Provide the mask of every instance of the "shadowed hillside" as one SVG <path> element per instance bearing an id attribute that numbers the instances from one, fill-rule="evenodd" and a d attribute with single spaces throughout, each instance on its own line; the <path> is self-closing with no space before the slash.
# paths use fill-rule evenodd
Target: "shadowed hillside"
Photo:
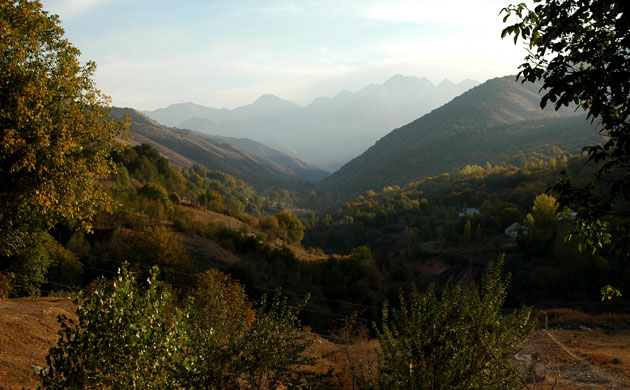
<path id="1" fill-rule="evenodd" d="M 402 184 L 411 180 L 463 168 L 467 164 L 503 163 L 516 163 L 523 154 L 537 152 L 550 157 L 562 152 L 577 152 L 585 145 L 599 141 L 595 128 L 584 116 L 568 108 L 556 112 L 551 109 L 541 110 L 539 106 L 539 85 L 515 83 L 513 75 L 494 79 L 474 88 L 441 107 L 405 126 L 394 130 L 361 155 L 350 162 L 320 184 L 325 191 L 336 191 L 342 195 L 357 195 L 369 189 L 379 190 L 387 185 Z"/>
<path id="2" fill-rule="evenodd" d="M 246 181 L 260 188 L 292 180 L 316 181 L 321 179 L 328 174 L 311 165 L 253 141 L 241 139 L 224 139 L 201 134 L 193 131 L 168 128 L 158 123 L 144 115 L 130 108 L 114 108 L 113 117 L 119 119 L 126 115 L 131 116 L 130 136 L 132 142 L 143 143 L 149 143 L 174 163 L 181 166 L 191 166 L 194 162 L 211 169 L 224 172 Z"/>

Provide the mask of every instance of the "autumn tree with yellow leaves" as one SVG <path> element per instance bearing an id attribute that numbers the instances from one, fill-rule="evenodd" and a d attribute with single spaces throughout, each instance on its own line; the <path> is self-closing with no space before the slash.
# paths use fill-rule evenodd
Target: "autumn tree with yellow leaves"
<path id="1" fill-rule="evenodd" d="M 124 125 L 109 119 L 109 99 L 96 89 L 92 78 L 95 68 L 94 62 L 80 63 L 78 49 L 65 39 L 58 17 L 43 10 L 39 1 L 0 1 L 0 183 L 0 254 L 9 256 L 20 252 L 35 233 L 62 222 L 75 229 L 90 230 L 92 218 L 100 208 L 108 208 L 111 202 L 97 181 L 114 170 L 109 160 L 110 151 L 116 144 L 115 138 L 124 131 Z"/>

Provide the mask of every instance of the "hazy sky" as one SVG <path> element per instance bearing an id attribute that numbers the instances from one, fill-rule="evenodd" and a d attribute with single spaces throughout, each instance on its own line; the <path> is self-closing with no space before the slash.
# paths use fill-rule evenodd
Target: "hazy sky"
<path id="1" fill-rule="evenodd" d="M 332 96 L 344 89 L 357 90 L 370 84 L 381 83 L 396 74 L 426 77 L 435 84 L 446 78 L 455 82 L 470 78 L 481 82 L 491 78 L 515 73 L 526 52 L 521 45 L 515 46 L 510 39 L 501 40 L 502 18 L 496 15 L 511 0 L 428 0 L 406 1 L 328 0 L 271 1 L 255 0 L 43 0 L 44 8 L 60 15 L 68 39 L 82 51 L 82 59 L 95 61 L 98 66 L 95 77 L 98 88 L 112 97 L 113 105 L 152 109 L 175 103 L 190 101 L 208 106 L 230 108 L 250 103 L 263 93 L 270 93 L 305 106 L 316 96 Z"/>

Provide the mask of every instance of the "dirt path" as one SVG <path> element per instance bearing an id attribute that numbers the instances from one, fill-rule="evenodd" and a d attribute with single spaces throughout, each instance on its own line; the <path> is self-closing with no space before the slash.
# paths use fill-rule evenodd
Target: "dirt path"
<path id="1" fill-rule="evenodd" d="M 616 340 L 609 336 L 603 337 L 608 345 L 603 345 L 599 339 L 599 334 L 587 331 L 545 330 L 537 330 L 531 341 L 532 348 L 540 354 L 547 367 L 546 385 L 542 387 L 546 389 L 554 388 L 559 390 L 566 389 L 628 389 L 628 378 L 626 374 L 630 360 L 623 361 L 618 358 L 612 357 L 616 352 L 625 350 L 626 340 Z M 625 351 L 617 355 L 626 355 Z M 615 344 L 620 341 L 622 344 Z"/>

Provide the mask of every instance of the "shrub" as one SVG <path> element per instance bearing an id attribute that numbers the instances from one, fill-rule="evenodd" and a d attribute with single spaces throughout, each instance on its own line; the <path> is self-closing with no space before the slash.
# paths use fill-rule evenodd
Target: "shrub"
<path id="1" fill-rule="evenodd" d="M 191 322 L 192 353 L 198 358 L 195 368 L 188 379 L 190 387 L 195 388 L 238 389 L 238 380 L 243 370 L 243 361 L 242 357 L 246 336 L 253 324 L 255 316 L 255 312 L 249 302 L 242 287 L 228 276 L 217 270 L 209 270 L 198 276 L 198 286 L 192 295 L 194 299 L 191 308 L 190 318 Z"/>
<path id="2" fill-rule="evenodd" d="M 530 319 L 530 310 L 523 309 L 506 316 L 500 313 L 506 294 L 506 283 L 500 279 L 502 261 L 501 257 L 497 265 L 490 264 L 479 288 L 464 289 L 450 282 L 440 290 L 432 285 L 424 294 L 414 291 L 407 296 L 400 294 L 401 305 L 399 310 L 392 311 L 391 318 L 386 307 L 383 313 L 383 330 L 378 332 L 381 348 L 380 357 L 380 374 L 376 380 L 378 387 L 384 389 L 415 389 L 419 388 L 442 389 L 504 389 L 517 388 L 521 385 L 517 369 L 512 362 L 512 357 L 518 352 L 533 330 L 533 323 Z"/>
<path id="3" fill-rule="evenodd" d="M 51 240 L 45 243 L 51 262 L 51 266 L 49 267 L 47 276 L 48 282 L 53 283 L 52 287 L 56 289 L 55 284 L 59 285 L 60 288 L 68 287 L 72 288 L 81 286 L 83 281 L 83 265 L 73 253 L 54 240 Z"/>
<path id="4" fill-rule="evenodd" d="M 214 270 L 206 272 L 199 277 L 191 312 L 191 338 L 192 352 L 196 360 L 193 372 L 188 376 L 188 384 L 191 388 L 230 389 L 275 389 L 280 388 L 303 389 L 316 384 L 319 378 L 308 372 L 308 368 L 312 366 L 313 360 L 304 354 L 310 343 L 304 340 L 297 317 L 301 308 L 291 308 L 283 298 L 277 293 L 269 303 L 265 297 L 256 311 L 248 301 L 242 286 L 221 272 Z"/>
<path id="5" fill-rule="evenodd" d="M 185 326 L 180 326 L 183 317 L 180 311 L 173 312 L 166 309 L 171 303 L 170 294 L 160 291 L 157 267 L 151 272 L 146 290 L 136 284 L 135 275 L 124 267 L 112 283 L 102 279 L 96 282 L 93 293 L 80 295 L 76 300 L 78 320 L 74 321 L 64 316 L 59 317 L 60 327 L 58 344 L 51 349 L 47 360 L 49 368 L 43 379 L 43 389 L 94 389 L 98 388 L 123 389 L 180 389 L 180 378 L 184 376 L 178 369 L 187 365 L 188 358 L 183 354 L 186 344 Z"/>
<path id="6" fill-rule="evenodd" d="M 49 267 L 53 264 L 54 260 L 50 257 L 49 247 L 53 246 L 56 242 L 47 232 L 39 231 L 31 236 L 32 240 L 29 246 L 16 255 L 9 257 L 9 269 L 14 275 L 11 281 L 11 294 L 18 296 L 39 296 L 41 286 L 47 281 L 46 277 Z"/>
<path id="7" fill-rule="evenodd" d="M 285 211 L 281 211 L 275 215 L 279 225 L 283 233 L 284 238 L 294 244 L 299 245 L 303 239 L 305 227 L 301 221 L 298 217 L 290 213 Z"/>
<path id="8" fill-rule="evenodd" d="M 195 267 L 185 248 L 179 235 L 161 226 L 146 228 L 137 241 L 133 243 L 131 257 L 136 262 L 151 266 L 155 265 L 159 266 L 164 275 L 164 279 L 170 283 L 186 287 L 192 285 L 191 278 L 186 274 L 193 274 L 195 271 Z"/>

